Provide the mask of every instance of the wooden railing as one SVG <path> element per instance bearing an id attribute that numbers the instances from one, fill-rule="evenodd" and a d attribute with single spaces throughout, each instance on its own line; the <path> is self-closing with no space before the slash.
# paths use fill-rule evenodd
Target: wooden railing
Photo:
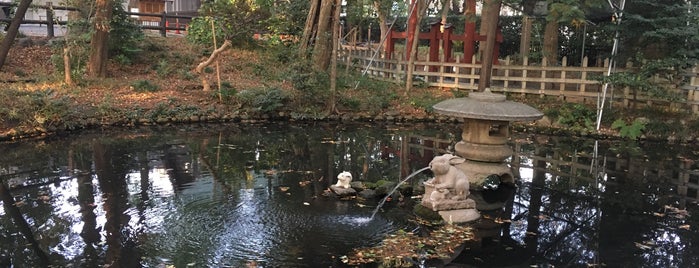
<path id="1" fill-rule="evenodd" d="M 521 64 L 516 64 L 508 57 L 493 66 L 493 72 L 491 83 L 491 90 L 495 92 L 517 93 L 525 95 L 554 96 L 562 100 L 582 102 L 596 102 L 602 90 L 602 84 L 593 78 L 606 75 L 610 60 L 604 60 L 600 67 L 589 67 L 569 66 L 565 57 L 560 66 L 547 66 L 545 58 L 541 63 L 530 63 L 526 57 Z M 454 62 L 432 62 L 424 61 L 419 58 L 415 63 L 414 75 L 418 83 L 425 83 L 429 86 L 471 91 L 477 91 L 481 67 L 480 63 L 461 63 L 464 61 L 457 57 Z M 353 68 L 376 78 L 399 83 L 404 83 L 407 67 L 407 63 L 401 53 L 395 53 L 390 58 L 381 51 L 375 54 L 376 50 L 356 48 L 351 46 L 344 46 L 339 55 L 339 61 L 345 63 L 348 68 Z M 689 83 L 678 88 L 670 88 L 687 98 L 679 102 L 671 102 L 634 92 L 627 88 L 617 89 L 610 89 L 607 96 L 613 102 L 620 103 L 627 107 L 636 103 L 642 103 L 650 105 L 662 105 L 677 109 L 681 109 L 684 104 L 690 107 L 695 114 L 699 114 L 699 82 L 696 78 L 699 71 L 695 68 L 687 74 L 691 78 Z M 588 58 L 584 58 L 581 66 L 588 66 Z M 476 62 L 475 58 L 470 62 Z"/>
<path id="2" fill-rule="evenodd" d="M 135 22 L 139 24 L 142 29 L 157 30 L 160 32 L 161 36 L 166 36 L 169 31 L 181 32 L 187 30 L 187 26 L 194 16 L 169 14 L 165 12 L 159 14 L 153 13 L 128 12 L 127 10 L 126 14 L 133 17 L 137 17 L 156 18 L 144 20 L 135 19 Z M 63 20 L 54 16 L 54 10 L 78 11 L 78 8 L 61 6 L 53 6 L 51 2 L 49 2 L 45 5 L 32 5 L 31 8 L 39 10 L 40 9 L 45 11 L 45 16 L 39 16 L 41 20 L 23 20 L 21 24 L 31 24 L 46 25 L 47 37 L 51 38 L 55 36 L 54 29 L 54 25 L 66 25 L 68 20 Z M 16 7 L 17 3 L 0 2 L 0 7 L 4 8 L 9 7 Z M 0 21 L 8 23 L 13 19 L 10 18 L 2 18 Z"/>

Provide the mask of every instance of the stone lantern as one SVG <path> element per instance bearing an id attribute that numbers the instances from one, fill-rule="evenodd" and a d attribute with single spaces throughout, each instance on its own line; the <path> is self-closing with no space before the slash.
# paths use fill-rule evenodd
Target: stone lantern
<path id="1" fill-rule="evenodd" d="M 514 183 L 514 178 L 511 169 L 503 161 L 512 156 L 513 151 L 507 144 L 510 137 L 509 123 L 513 121 L 533 121 L 544 117 L 541 112 L 528 105 L 511 101 L 507 101 L 504 95 L 491 93 L 488 88 L 483 92 L 470 93 L 468 97 L 445 100 L 433 106 L 434 110 L 438 113 L 449 116 L 463 118 L 465 119 L 462 134 L 462 140 L 455 145 L 455 154 L 466 159 L 463 163 L 454 165 L 468 177 L 472 190 L 487 188 L 488 180 L 493 175 L 499 176 L 499 182 L 506 183 Z"/>

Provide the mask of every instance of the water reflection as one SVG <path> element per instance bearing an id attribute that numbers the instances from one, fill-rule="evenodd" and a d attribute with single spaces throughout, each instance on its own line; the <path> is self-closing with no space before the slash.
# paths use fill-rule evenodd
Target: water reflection
<path id="1" fill-rule="evenodd" d="M 368 220 L 378 200 L 334 200 L 322 196 L 339 171 L 352 171 L 355 180 L 398 180 L 427 165 L 434 156 L 448 151 L 460 134 L 459 126 L 443 126 L 439 129 L 417 126 L 384 128 L 343 125 L 260 125 L 126 131 L 107 135 L 96 133 L 61 139 L 1 145 L 0 168 L 2 203 L 0 207 L 0 266 L 70 266 L 93 267 L 107 264 L 128 267 L 186 266 L 237 267 L 254 264 L 261 266 L 339 266 L 338 257 L 346 254 L 353 248 L 373 245 L 389 233 L 401 229 L 414 229 L 410 204 L 387 203 L 374 220 Z M 695 266 L 698 260 L 697 193 L 699 182 L 696 148 L 655 144 L 611 142 L 523 134 L 511 142 L 516 153 L 510 160 L 516 176 L 522 177 L 516 188 L 501 187 L 501 191 L 483 193 L 483 199 L 505 203 L 504 209 L 484 212 L 485 219 L 476 224 L 478 238 L 453 261 L 460 264 L 482 266 L 549 264 L 560 266 L 606 265 L 611 266 Z M 409 182 L 416 185 L 430 174 L 425 172 Z"/>

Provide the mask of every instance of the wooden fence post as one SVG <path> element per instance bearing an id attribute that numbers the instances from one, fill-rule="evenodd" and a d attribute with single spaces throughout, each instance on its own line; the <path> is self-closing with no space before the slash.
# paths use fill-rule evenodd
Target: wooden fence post
<path id="1" fill-rule="evenodd" d="M 457 89 L 460 89 L 459 83 L 459 79 L 461 68 L 457 66 L 454 71 L 455 71 L 455 82 L 454 82 Z M 458 66 L 461 62 L 461 57 L 456 57 L 456 63 Z"/>
<path id="2" fill-rule="evenodd" d="M 505 59 L 504 65 L 505 67 L 504 72 L 504 76 L 503 87 L 506 92 L 509 85 L 509 68 L 511 64 L 511 58 L 512 57 L 508 56 Z"/>
<path id="3" fill-rule="evenodd" d="M 699 75 L 699 68 L 695 66 L 692 70 L 691 76 L 690 79 L 690 83 L 689 83 L 691 87 L 688 91 L 688 96 L 687 100 L 691 102 L 692 102 L 691 107 L 694 115 L 699 115 L 699 79 L 697 79 L 697 75 Z"/>
<path id="4" fill-rule="evenodd" d="M 582 69 L 580 77 L 580 79 L 584 81 L 585 80 L 587 79 L 587 70 L 588 58 L 586 55 L 583 59 L 581 67 Z M 585 96 L 586 86 L 586 84 L 584 83 L 580 83 L 579 94 L 583 96 Z M 584 99 L 586 98 L 584 97 L 583 97 Z"/>
<path id="5" fill-rule="evenodd" d="M 561 70 L 560 74 L 560 78 L 562 82 L 559 85 L 559 99 L 562 100 L 566 100 L 565 90 L 566 84 L 566 73 L 567 61 L 567 57 L 564 56 L 562 59 L 562 63 L 561 64 L 563 69 Z"/>
<path id="6" fill-rule="evenodd" d="M 525 96 L 526 94 L 527 89 L 525 88 L 527 87 L 528 71 L 527 66 L 528 68 L 528 61 L 529 59 L 526 55 L 523 59 L 523 64 L 522 64 L 524 68 L 522 71 L 522 80 L 521 84 L 522 96 Z"/>
<path id="7" fill-rule="evenodd" d="M 166 12 L 164 11 L 163 10 L 161 17 L 160 28 L 161 26 L 160 32 L 162 37 L 166 37 L 167 33 L 166 35 L 167 30 L 166 26 L 167 22 Z"/>
<path id="8" fill-rule="evenodd" d="M 541 79 L 539 93 L 539 97 L 541 98 L 545 97 L 546 93 L 545 94 L 546 84 L 545 80 L 546 76 L 547 58 L 545 57 L 543 57 L 541 63 L 542 68 L 541 69 L 540 77 Z"/>

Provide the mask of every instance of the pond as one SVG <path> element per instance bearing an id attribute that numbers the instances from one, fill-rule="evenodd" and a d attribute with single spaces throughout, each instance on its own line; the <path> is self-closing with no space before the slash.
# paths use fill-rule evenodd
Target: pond
<path id="1" fill-rule="evenodd" d="M 95 267 L 107 264 L 128 267 L 343 267 L 342 258 L 355 248 L 378 245 L 384 237 L 400 230 L 413 231 L 420 229 L 413 212 L 414 199 L 406 197 L 386 202 L 373 219 L 369 219 L 380 200 L 358 198 L 346 200 L 326 196 L 328 185 L 335 183 L 337 174 L 349 170 L 358 181 L 399 181 L 414 171 L 424 168 L 434 156 L 449 152 L 460 136 L 459 126 L 450 124 L 408 125 L 351 124 L 266 124 L 244 125 L 165 126 L 104 132 L 95 131 L 37 141 L 0 144 L 0 196 L 0 267 L 75 266 Z M 581 266 L 585 265 L 687 267 L 699 265 L 699 234 L 697 194 L 699 182 L 698 148 L 650 142 L 597 141 L 588 139 L 516 133 L 511 142 L 515 155 L 508 160 L 519 180 L 514 191 L 482 193 L 481 199 L 502 201 L 505 207 L 482 212 L 483 218 L 473 224 L 476 240 L 468 242 L 463 251 L 454 253 L 452 266 L 527 266 L 534 265 Z M 416 188 L 432 174 L 426 170 L 407 181 Z"/>

